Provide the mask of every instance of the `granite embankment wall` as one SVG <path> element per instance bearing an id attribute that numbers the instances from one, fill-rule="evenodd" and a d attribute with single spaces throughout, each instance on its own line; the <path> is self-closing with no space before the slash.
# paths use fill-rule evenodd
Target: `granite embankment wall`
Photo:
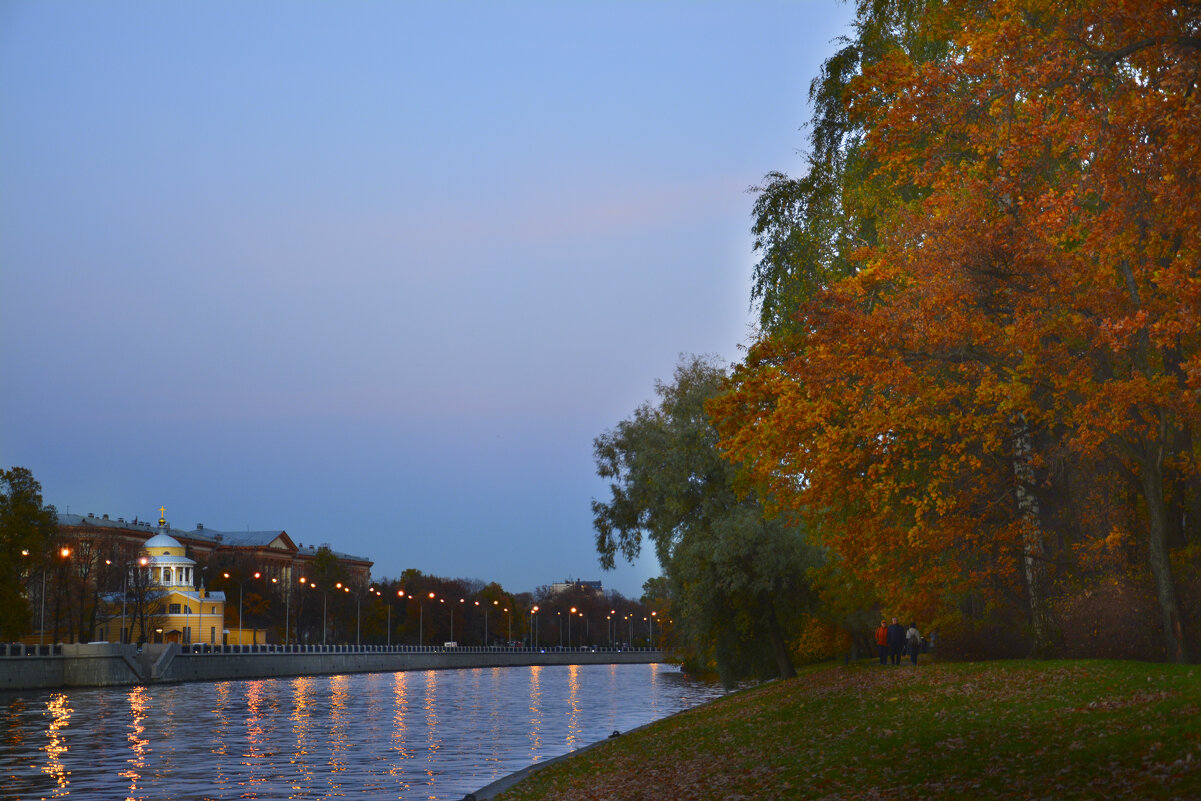
<path id="1" fill-rule="evenodd" d="M 368 647 L 339 646 L 280 649 L 262 645 L 242 651 L 197 652 L 181 651 L 179 644 L 147 645 L 141 652 L 133 645 L 102 643 L 32 648 L 8 645 L 0 654 L 0 690 L 48 689 L 66 687 L 91 687 L 195 681 L 209 681 L 365 672 L 540 665 L 647 663 L 663 661 L 663 653 L 656 650 L 553 650 L 461 648 Z"/>

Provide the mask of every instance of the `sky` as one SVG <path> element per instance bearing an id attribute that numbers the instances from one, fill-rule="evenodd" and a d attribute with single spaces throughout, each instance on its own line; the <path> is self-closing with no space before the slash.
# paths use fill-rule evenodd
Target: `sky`
<path id="1" fill-rule="evenodd" d="M 375 577 L 397 577 L 408 567 L 449 578 L 478 578 L 518 593 L 568 578 L 596 580 L 633 598 L 660 569 L 649 546 L 637 562 L 606 573 L 597 564 L 590 502 L 609 497 L 593 461 L 593 440 L 654 397 L 655 380 L 669 380 L 681 354 L 709 354 L 737 363 L 752 333 L 752 188 L 770 171 L 801 172 L 808 85 L 847 30 L 854 8 L 834 0 L 779 2 L 73 2 L 0 0 L 0 467 L 26 466 L 60 512 L 155 520 L 161 504 L 177 529 L 286 530 L 293 540 L 371 558 Z"/>

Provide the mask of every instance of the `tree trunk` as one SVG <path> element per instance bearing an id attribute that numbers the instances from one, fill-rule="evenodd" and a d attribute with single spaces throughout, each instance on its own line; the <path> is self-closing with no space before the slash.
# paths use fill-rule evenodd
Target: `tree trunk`
<path id="1" fill-rule="evenodd" d="M 1160 460 L 1153 456 L 1140 463 L 1143 490 L 1149 517 L 1149 547 L 1148 556 L 1160 607 L 1165 649 L 1169 661 L 1185 663 L 1190 661 L 1187 644 L 1183 635 L 1184 623 L 1181 617 L 1174 578 L 1172 573 L 1168 545 L 1169 524 L 1163 490 L 1163 478 Z"/>
<path id="2" fill-rule="evenodd" d="M 1034 632 L 1036 650 L 1043 653 L 1048 647 L 1051 627 L 1045 597 L 1046 575 L 1046 550 L 1041 524 L 1041 514 L 1038 500 L 1033 491 L 1034 473 L 1031 461 L 1032 446 L 1030 433 L 1024 414 L 1018 414 L 1013 423 L 1015 494 L 1019 517 L 1022 527 L 1022 554 L 1029 604 L 1030 619 Z"/>
<path id="3" fill-rule="evenodd" d="M 764 592 L 762 599 L 767 612 L 768 636 L 777 665 L 778 673 L 780 679 L 796 678 L 796 672 L 779 624 L 774 605 L 769 597 Z"/>

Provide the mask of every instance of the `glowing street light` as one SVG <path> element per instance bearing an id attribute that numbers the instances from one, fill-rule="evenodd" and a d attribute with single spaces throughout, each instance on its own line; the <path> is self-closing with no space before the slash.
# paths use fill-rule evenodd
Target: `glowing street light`
<path id="1" fill-rule="evenodd" d="M 46 568 L 47 567 L 43 566 L 43 573 L 41 597 L 41 621 L 39 635 L 39 645 L 44 644 L 44 628 L 45 606 Z M 58 555 L 65 559 L 69 558 L 71 553 L 70 548 L 65 546 L 60 549 Z M 57 635 L 57 622 L 58 618 L 56 616 L 56 637 Z"/>
<path id="2" fill-rule="evenodd" d="M 244 634 L 242 613 L 243 609 L 243 600 L 244 582 L 241 580 L 232 579 L 231 574 L 225 571 L 223 575 L 225 579 L 235 581 L 239 587 L 239 644 L 243 644 Z M 260 578 L 262 574 L 256 571 L 253 575 L 254 580 Z M 254 634 L 255 644 L 257 644 L 257 629 Z"/>

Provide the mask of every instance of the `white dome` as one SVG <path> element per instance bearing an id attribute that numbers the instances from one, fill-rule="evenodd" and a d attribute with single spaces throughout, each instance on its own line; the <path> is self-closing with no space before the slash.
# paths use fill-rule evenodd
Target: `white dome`
<path id="1" fill-rule="evenodd" d="M 172 537 L 164 533 L 160 533 L 150 539 L 145 543 L 144 548 L 148 550 L 156 548 L 182 548 L 182 544 Z"/>

